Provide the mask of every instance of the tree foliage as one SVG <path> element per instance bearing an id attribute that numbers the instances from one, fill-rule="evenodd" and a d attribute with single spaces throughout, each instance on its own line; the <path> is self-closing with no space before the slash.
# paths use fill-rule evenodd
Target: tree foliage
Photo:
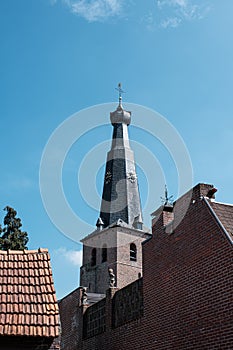
<path id="1" fill-rule="evenodd" d="M 16 250 L 20 250 L 27 249 L 28 238 L 28 234 L 20 229 L 22 225 L 21 223 L 21 219 L 16 217 L 17 213 L 14 209 L 8 206 L 4 209 L 7 213 L 4 218 L 4 228 L 0 227 L 0 250 L 9 250 L 7 249 Z"/>

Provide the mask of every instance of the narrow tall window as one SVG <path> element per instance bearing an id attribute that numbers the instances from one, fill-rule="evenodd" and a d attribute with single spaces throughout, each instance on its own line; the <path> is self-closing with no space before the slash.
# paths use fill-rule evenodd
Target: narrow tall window
<path id="1" fill-rule="evenodd" d="M 135 244 L 133 243 L 131 243 L 130 246 L 130 261 L 137 261 L 137 249 Z"/>
<path id="2" fill-rule="evenodd" d="M 105 243 L 102 248 L 102 262 L 106 262 L 107 260 L 107 246 Z"/>
<path id="3" fill-rule="evenodd" d="M 96 264 L 96 248 L 93 248 L 91 254 L 91 266 L 95 266 Z"/>

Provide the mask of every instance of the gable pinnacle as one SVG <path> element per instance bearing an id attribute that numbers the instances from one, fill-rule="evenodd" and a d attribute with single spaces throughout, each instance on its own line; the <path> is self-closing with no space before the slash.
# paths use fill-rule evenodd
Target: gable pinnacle
<path id="1" fill-rule="evenodd" d="M 168 193 L 167 185 L 165 183 L 165 195 L 164 199 L 162 196 L 161 198 L 162 202 L 165 206 L 168 205 L 172 205 L 172 201 L 173 195 L 169 196 Z"/>

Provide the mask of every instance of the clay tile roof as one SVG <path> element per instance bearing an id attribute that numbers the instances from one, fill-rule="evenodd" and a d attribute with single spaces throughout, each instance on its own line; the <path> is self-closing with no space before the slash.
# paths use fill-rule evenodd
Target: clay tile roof
<path id="1" fill-rule="evenodd" d="M 49 254 L 47 249 L 38 249 L 40 250 L 8 251 L 0 251 L 0 335 L 34 336 L 55 337 L 59 336 L 59 314 L 53 281 Z"/>
<path id="2" fill-rule="evenodd" d="M 212 208 L 220 221 L 226 230 L 231 236 L 233 239 L 233 205 L 216 202 L 213 202 L 209 201 L 209 203 Z"/>

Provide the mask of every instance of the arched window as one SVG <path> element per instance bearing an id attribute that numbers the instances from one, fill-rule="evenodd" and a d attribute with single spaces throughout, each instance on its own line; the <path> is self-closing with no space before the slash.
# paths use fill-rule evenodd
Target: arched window
<path id="1" fill-rule="evenodd" d="M 130 261 L 137 261 L 137 249 L 135 244 L 133 243 L 131 243 L 130 246 Z"/>
<path id="2" fill-rule="evenodd" d="M 95 266 L 96 264 L 96 248 L 93 248 L 91 254 L 91 266 Z"/>
<path id="3" fill-rule="evenodd" d="M 102 263 L 107 261 L 107 246 L 105 243 L 102 248 Z"/>

